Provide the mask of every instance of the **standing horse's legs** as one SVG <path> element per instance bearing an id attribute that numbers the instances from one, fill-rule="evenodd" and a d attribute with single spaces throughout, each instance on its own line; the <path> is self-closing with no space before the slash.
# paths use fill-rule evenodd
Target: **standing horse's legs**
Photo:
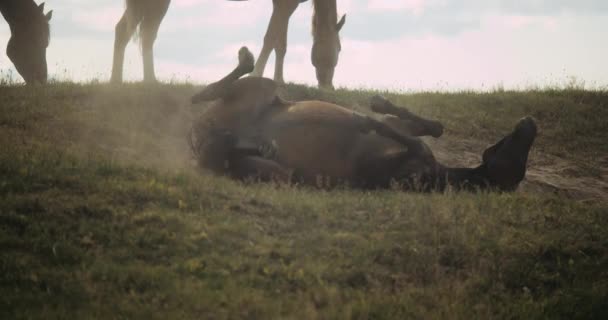
<path id="1" fill-rule="evenodd" d="M 165 0 L 163 1 L 159 1 L 147 7 L 141 26 L 141 34 L 142 48 L 143 64 L 144 82 L 155 82 L 156 80 L 155 72 L 154 68 L 153 47 L 160 25 L 169 7 L 170 0 Z"/>
<path id="2" fill-rule="evenodd" d="M 192 103 L 197 103 L 203 101 L 211 101 L 222 97 L 226 95 L 230 84 L 237 80 L 242 76 L 252 71 L 254 67 L 254 58 L 250 51 L 246 47 L 242 47 L 238 52 L 239 62 L 236 68 L 226 76 L 217 82 L 212 83 L 207 86 L 200 92 L 191 98 Z"/>
<path id="3" fill-rule="evenodd" d="M 443 126 L 440 122 L 426 119 L 412 113 L 404 107 L 399 107 L 381 96 L 376 95 L 371 98 L 370 103 L 370 107 L 374 112 L 391 115 L 384 118 L 384 123 L 385 122 L 392 127 L 400 127 L 410 135 L 415 136 L 421 136 L 430 135 L 437 138 L 443 134 Z"/>
<path id="4" fill-rule="evenodd" d="M 283 70 L 284 60 L 287 49 L 287 39 L 289 19 L 298 6 L 301 0 L 273 0 L 273 10 L 264 40 L 263 46 L 251 76 L 262 76 L 268 59 L 273 48 L 275 52 L 275 67 L 274 80 L 280 83 L 284 83 L 283 74 Z"/>
<path id="5" fill-rule="evenodd" d="M 128 13 L 129 7 L 127 9 L 118 23 L 115 28 L 115 37 L 112 72 L 110 81 L 113 83 L 121 83 L 123 78 L 123 69 L 125 49 L 136 28 L 140 20 L 129 22 L 128 19 L 129 11 Z"/>
<path id="6" fill-rule="evenodd" d="M 265 67 L 268 59 L 273 49 L 271 40 L 269 39 L 269 35 L 267 34 L 264 39 L 264 42 L 253 71 L 250 76 L 262 77 L 264 72 Z"/>
<path id="7" fill-rule="evenodd" d="M 287 47 L 287 34 L 285 34 L 285 37 L 280 39 L 275 50 L 275 66 L 274 75 L 273 79 L 278 83 L 284 83 L 283 71 L 284 69 L 284 61 L 286 53 Z"/>

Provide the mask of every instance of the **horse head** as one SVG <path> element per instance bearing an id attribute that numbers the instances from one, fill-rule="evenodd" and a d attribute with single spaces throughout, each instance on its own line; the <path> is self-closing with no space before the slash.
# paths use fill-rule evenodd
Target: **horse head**
<path id="1" fill-rule="evenodd" d="M 25 11 L 25 14 L 21 15 L 12 21 L 10 21 L 12 34 L 7 47 L 7 54 L 17 70 L 24 79 L 26 83 L 30 84 L 35 82 L 46 83 L 47 79 L 47 73 L 46 50 L 49 44 L 50 38 L 50 29 L 49 22 L 52 17 L 52 10 L 44 14 L 44 3 L 41 4 Z"/>
<path id="2" fill-rule="evenodd" d="M 315 4 L 315 17 L 313 17 L 313 46 L 311 52 L 311 61 L 316 70 L 316 76 L 320 88 L 327 89 L 333 89 L 333 81 L 334 71 L 338 63 L 339 56 L 341 49 L 341 45 L 339 33 L 345 23 L 346 15 L 343 15 L 337 23 L 335 17 L 328 21 L 328 17 L 320 17 L 324 14 L 320 8 L 317 8 L 318 4 Z"/>

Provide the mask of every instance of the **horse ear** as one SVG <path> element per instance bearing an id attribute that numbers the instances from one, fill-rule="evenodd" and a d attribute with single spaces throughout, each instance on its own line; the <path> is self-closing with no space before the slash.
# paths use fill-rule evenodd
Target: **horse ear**
<path id="1" fill-rule="evenodd" d="M 40 11 L 41 12 L 45 11 L 44 10 L 45 3 L 43 1 L 42 3 L 38 5 L 38 7 Z"/>
<path id="2" fill-rule="evenodd" d="M 48 12 L 45 16 L 48 22 L 49 21 L 50 21 L 52 17 L 53 11 L 54 10 L 52 10 Z"/>
<path id="3" fill-rule="evenodd" d="M 345 22 L 346 16 L 346 14 L 344 14 L 338 23 L 337 22 L 336 28 L 338 32 L 341 30 Z"/>

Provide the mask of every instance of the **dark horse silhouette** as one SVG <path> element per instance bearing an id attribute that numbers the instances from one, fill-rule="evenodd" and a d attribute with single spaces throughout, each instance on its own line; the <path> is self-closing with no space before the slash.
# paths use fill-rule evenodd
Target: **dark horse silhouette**
<path id="1" fill-rule="evenodd" d="M 8 42 L 7 49 L 7 55 L 27 84 L 38 82 L 44 84 L 47 80 L 46 50 L 49 44 L 50 36 L 50 31 L 49 22 L 52 16 L 52 10 L 45 14 L 44 11 L 44 3 L 38 5 L 32 0 L 0 0 L 0 11 L 9 25 L 11 33 L 11 37 Z"/>
<path id="2" fill-rule="evenodd" d="M 239 51 L 239 63 L 235 70 L 219 81 L 209 85 L 192 98 L 192 102 L 215 101 L 195 124 L 191 136 L 191 145 L 202 167 L 218 173 L 241 179 L 250 179 L 293 181 L 325 187 L 343 183 L 362 188 L 384 188 L 396 184 L 410 190 L 441 190 L 449 186 L 467 189 L 487 188 L 509 191 L 515 190 L 525 175 L 529 151 L 537 134 L 537 126 L 531 117 L 521 119 L 511 133 L 483 152 L 482 163 L 474 168 L 449 168 L 436 161 L 431 150 L 418 136 L 428 135 L 439 137 L 443 132 L 443 127 L 439 122 L 421 118 L 379 96 L 372 97 L 371 110 L 384 115 L 379 119 L 330 103 L 319 101 L 289 102 L 277 97 L 277 83 L 267 78 L 253 77 L 238 78 L 254 70 L 254 57 L 245 47 Z"/>

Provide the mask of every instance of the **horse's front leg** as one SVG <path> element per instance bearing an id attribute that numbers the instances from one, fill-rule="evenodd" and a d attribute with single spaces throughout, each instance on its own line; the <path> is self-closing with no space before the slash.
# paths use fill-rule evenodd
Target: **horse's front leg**
<path id="1" fill-rule="evenodd" d="M 275 65 L 274 80 L 280 83 L 284 83 L 283 75 L 284 61 L 287 49 L 287 40 L 289 20 L 291 16 L 298 6 L 301 0 L 273 0 L 273 11 L 264 40 L 263 46 L 251 76 L 263 76 L 264 70 L 271 52 L 275 50 Z"/>
<path id="2" fill-rule="evenodd" d="M 252 71 L 254 67 L 254 58 L 251 52 L 245 47 L 243 47 L 239 50 L 238 55 L 239 63 L 235 69 L 219 81 L 212 83 L 207 86 L 197 94 L 191 98 L 192 103 L 198 103 L 204 101 L 212 101 L 223 97 L 227 95 L 230 89 L 230 85 L 244 75 Z"/>
<path id="3" fill-rule="evenodd" d="M 374 112 L 387 115 L 383 121 L 392 127 L 400 131 L 406 132 L 412 136 L 423 136 L 430 135 L 436 138 L 441 136 L 444 130 L 443 126 L 440 122 L 423 118 L 411 112 L 404 107 L 398 107 L 383 97 L 377 95 L 370 98 L 370 107 Z"/>
<path id="4" fill-rule="evenodd" d="M 142 52 L 144 79 L 145 82 L 156 82 L 156 78 L 154 66 L 153 48 L 160 25 L 165 16 L 171 0 L 164 0 L 162 1 L 158 1 L 150 5 L 149 9 L 144 16 L 140 26 L 141 30 Z"/>
<path id="5" fill-rule="evenodd" d="M 115 27 L 115 36 L 113 60 L 111 75 L 111 83 L 122 83 L 123 77 L 123 72 L 124 58 L 126 47 L 141 19 L 139 16 L 134 16 L 133 19 L 139 18 L 139 20 L 133 21 L 129 21 L 129 9 L 134 10 L 131 8 L 127 8 L 122 17 Z"/>

